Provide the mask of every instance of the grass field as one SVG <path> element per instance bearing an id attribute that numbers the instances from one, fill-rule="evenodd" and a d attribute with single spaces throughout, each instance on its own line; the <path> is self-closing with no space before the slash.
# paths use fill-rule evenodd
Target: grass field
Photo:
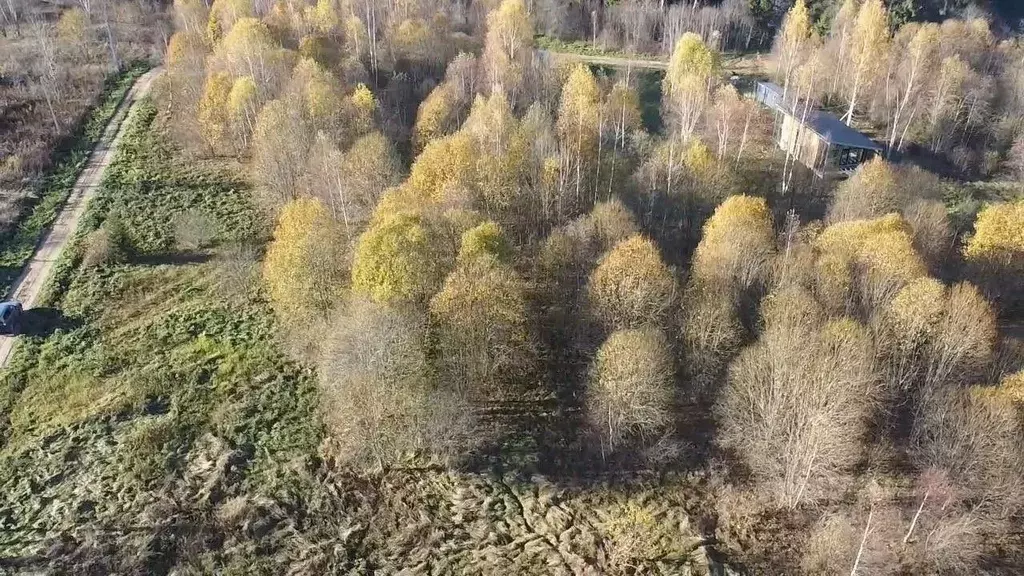
<path id="1" fill-rule="evenodd" d="M 288 359 L 278 348 L 273 317 L 252 277 L 256 267 L 250 246 L 259 252 L 266 231 L 246 184 L 222 166 L 182 161 L 167 143 L 157 109 L 147 99 L 135 109 L 115 159 L 47 293 L 46 328 L 25 339 L 0 381 L 0 573 L 282 574 L 367 573 L 450 574 L 542 574 L 625 573 L 627 565 L 674 574 L 705 574 L 713 561 L 694 519 L 709 516 L 704 477 L 641 475 L 621 484 L 614 479 L 554 482 L 526 471 L 502 472 L 502 465 L 473 470 L 423 468 L 362 472 L 339 468 L 321 457 L 322 428 L 313 371 Z M 136 251 L 128 263 L 83 268 L 79 261 L 87 235 L 110 217 L 121 221 Z M 216 232 L 211 248 L 187 251 L 176 248 L 173 220 L 187 209 L 205 215 Z"/>

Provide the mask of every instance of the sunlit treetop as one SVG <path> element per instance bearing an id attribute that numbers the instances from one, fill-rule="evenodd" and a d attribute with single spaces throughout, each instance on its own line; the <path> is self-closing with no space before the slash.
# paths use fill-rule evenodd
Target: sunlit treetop
<path id="1" fill-rule="evenodd" d="M 979 212 L 975 225 L 975 233 L 968 241 L 964 251 L 965 259 L 974 262 L 989 262 L 1007 265 L 1015 263 L 1019 266 L 1024 266 L 1024 199 L 1013 202 L 990 204 Z"/>
<path id="2" fill-rule="evenodd" d="M 483 257 L 490 257 L 502 262 L 507 262 L 511 254 L 511 247 L 500 226 L 492 221 L 487 221 L 464 232 L 461 238 L 461 245 L 458 256 L 459 261 Z"/>

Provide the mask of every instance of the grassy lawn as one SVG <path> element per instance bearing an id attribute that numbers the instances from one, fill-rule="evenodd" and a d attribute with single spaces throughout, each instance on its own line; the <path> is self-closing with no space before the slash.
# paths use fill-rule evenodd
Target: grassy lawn
<path id="1" fill-rule="evenodd" d="M 21 205 L 14 229 L 0 239 L 0 289 L 6 293 L 32 254 L 44 231 L 54 220 L 60 207 L 67 198 L 92 149 L 99 140 L 107 124 L 113 116 L 118 106 L 136 79 L 146 71 L 148 64 L 138 64 L 117 75 L 108 78 L 97 105 L 87 111 L 74 132 L 54 151 L 52 167 L 42 178 L 37 190 Z"/>
<path id="2" fill-rule="evenodd" d="M 118 155 L 75 241 L 80 250 L 84 233 L 112 215 L 121 218 L 138 252 L 131 263 L 83 269 L 77 266 L 76 250 L 61 264 L 49 297 L 57 312 L 52 333 L 27 339 L 0 383 L 0 558 L 31 556 L 59 534 L 76 539 L 91 530 L 125 530 L 137 524 L 148 506 L 186 488 L 200 458 L 234 458 L 237 472 L 232 490 L 272 493 L 287 475 L 282 468 L 314 454 L 321 437 L 312 374 L 286 359 L 275 347 L 273 318 L 254 290 L 238 292 L 225 286 L 224 258 L 234 243 L 256 237 L 262 228 L 245 185 L 227 174 L 180 164 L 153 125 L 157 110 L 148 101 L 136 109 Z M 187 209 L 199 209 L 217 225 L 217 248 L 184 255 L 174 250 L 172 216 Z M 201 503 L 199 494 L 185 499 Z"/>

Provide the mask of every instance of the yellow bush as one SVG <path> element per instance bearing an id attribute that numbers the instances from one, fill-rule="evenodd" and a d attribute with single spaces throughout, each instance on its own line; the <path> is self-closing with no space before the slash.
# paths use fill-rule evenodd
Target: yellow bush
<path id="1" fill-rule="evenodd" d="M 398 213 L 376 219 L 360 238 L 355 253 L 352 274 L 353 289 L 367 295 L 377 302 L 422 302 L 432 295 L 443 278 L 450 260 L 441 249 L 432 231 L 419 215 L 412 213 Z"/>
<path id="2" fill-rule="evenodd" d="M 818 293 L 829 306 L 842 309 L 852 303 L 855 295 L 870 308 L 887 301 L 907 283 L 926 274 L 926 267 L 913 245 L 912 231 L 904 219 L 896 213 L 872 220 L 859 220 L 834 224 L 826 228 L 813 244 L 818 256 Z"/>
<path id="3" fill-rule="evenodd" d="M 665 320 L 665 315 L 675 296 L 675 279 L 661 258 L 659 251 L 652 241 L 638 234 L 620 242 L 602 258 L 598 266 L 591 275 L 587 287 L 588 298 L 595 318 L 607 328 L 616 329 L 634 328 L 642 326 L 661 326 Z"/>
<path id="4" fill-rule="evenodd" d="M 295 316 L 300 319 L 317 314 L 324 314 L 332 308 L 339 298 L 344 287 L 345 269 L 344 244 L 336 223 L 329 216 L 323 205 L 316 199 L 302 198 L 290 202 L 283 207 L 274 230 L 274 237 L 269 246 L 263 266 L 263 276 L 275 307 L 287 318 Z"/>

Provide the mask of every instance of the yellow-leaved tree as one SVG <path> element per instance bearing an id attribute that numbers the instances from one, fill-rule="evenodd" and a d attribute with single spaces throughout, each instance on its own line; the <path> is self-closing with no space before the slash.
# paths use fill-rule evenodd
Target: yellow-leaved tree
<path id="1" fill-rule="evenodd" d="M 718 53 L 708 47 L 698 35 L 688 32 L 680 37 L 674 48 L 664 82 L 665 96 L 663 103 L 674 123 L 674 132 L 684 141 L 689 139 L 694 133 L 698 123 L 705 111 L 709 99 L 716 86 L 720 69 L 720 59 Z"/>
<path id="2" fill-rule="evenodd" d="M 851 75 L 848 99 L 848 109 L 844 119 L 848 124 L 852 122 L 857 102 L 864 88 L 872 85 L 886 69 L 885 60 L 890 38 L 888 12 L 882 0 L 866 0 L 860 7 L 850 40 L 849 62 Z"/>
<path id="3" fill-rule="evenodd" d="M 231 29 L 216 46 L 210 68 L 228 72 L 232 77 L 251 76 L 261 94 L 274 94 L 288 77 L 294 62 L 295 53 L 282 48 L 274 38 L 266 24 L 251 16 L 239 19 Z M 215 20 L 212 14 L 211 22 Z"/>
<path id="4" fill-rule="evenodd" d="M 988 295 L 1004 310 L 1012 310 L 1024 304 L 1024 199 L 1011 202 L 991 204 L 980 211 L 975 224 L 975 233 L 968 241 L 964 249 L 964 256 L 975 279 Z"/>
<path id="5" fill-rule="evenodd" d="M 775 252 L 775 239 L 771 214 L 764 198 L 740 195 L 731 197 L 717 207 L 713 215 L 704 225 L 703 236 L 695 252 L 693 267 L 694 281 L 740 291 L 766 279 L 772 257 Z"/>
<path id="6" fill-rule="evenodd" d="M 434 88 L 419 107 L 413 131 L 413 152 L 418 155 L 428 143 L 453 131 L 457 127 L 458 115 L 457 117 L 458 105 L 451 86 L 446 82 Z"/>
<path id="7" fill-rule="evenodd" d="M 665 325 L 667 311 L 673 303 L 676 293 L 676 282 L 654 243 L 649 239 L 638 234 L 620 242 L 605 255 L 590 276 L 587 286 L 587 296 L 594 318 L 608 331 L 649 326 L 660 327 Z"/>
<path id="8" fill-rule="evenodd" d="M 471 137 L 467 133 L 460 132 L 429 142 L 412 166 L 406 185 L 414 195 L 429 202 L 440 202 L 446 195 L 463 194 L 471 195 L 475 193 L 474 186 L 476 178 L 475 169 L 477 157 L 476 148 Z"/>
<path id="9" fill-rule="evenodd" d="M 229 33 L 240 20 L 255 17 L 254 5 L 251 0 L 214 0 L 210 8 L 209 15 L 208 31 L 211 43 L 217 43 L 224 35 Z"/>
<path id="10" fill-rule="evenodd" d="M 89 42 L 90 24 L 88 14 L 78 6 L 62 11 L 57 23 L 57 32 L 59 40 L 63 43 L 70 45 L 75 45 L 84 46 Z"/>
<path id="11" fill-rule="evenodd" d="M 808 56 L 808 45 L 814 34 L 811 17 L 805 0 L 797 0 L 784 17 L 781 29 L 775 40 L 774 52 L 777 59 L 777 74 L 782 83 L 784 93 L 788 92 L 792 80 L 797 69 L 805 60 Z"/>
<path id="12" fill-rule="evenodd" d="M 458 256 L 458 260 L 473 259 L 488 256 L 495 258 L 499 262 L 507 263 L 511 256 L 512 249 L 500 225 L 492 221 L 487 221 L 468 230 L 462 234 L 460 248 Z"/>
<path id="13" fill-rule="evenodd" d="M 290 96 L 300 104 L 304 119 L 312 132 L 323 132 L 338 139 L 343 129 L 342 121 L 344 98 L 344 88 L 339 79 L 313 60 L 303 58 L 294 68 L 287 90 Z"/>
<path id="14" fill-rule="evenodd" d="M 227 108 L 228 117 L 236 147 L 240 151 L 247 149 L 249 144 L 250 136 L 255 126 L 256 120 L 260 105 L 255 81 L 249 76 L 243 76 L 235 80 L 228 95 Z"/>
<path id="15" fill-rule="evenodd" d="M 877 156 L 859 167 L 851 178 L 841 183 L 836 190 L 835 198 L 829 211 L 829 221 L 834 222 L 863 219 L 876 218 L 889 213 L 900 211 L 906 203 L 894 166 Z"/>
<path id="16" fill-rule="evenodd" d="M 993 357 L 997 335 L 996 318 L 991 306 L 974 286 L 964 282 L 948 288 L 935 279 L 923 277 L 908 284 L 900 290 L 880 315 L 876 339 L 892 401 L 898 403 L 914 400 L 919 401 L 951 386 L 964 386 L 981 380 Z"/>
<path id="17" fill-rule="evenodd" d="M 434 294 L 450 267 L 453 258 L 429 223 L 418 214 L 405 212 L 378 216 L 358 240 L 352 271 L 353 289 L 368 296 L 378 302 L 394 302 L 423 303 Z"/>
<path id="18" fill-rule="evenodd" d="M 851 310 L 859 306 L 869 314 L 881 308 L 907 283 L 926 274 L 926 267 L 914 247 L 912 231 L 906 221 L 896 213 L 872 220 L 859 220 L 834 224 L 826 228 L 813 244 L 817 254 L 817 292 L 822 301 L 837 310 Z"/>
<path id="19" fill-rule="evenodd" d="M 336 304 L 345 285 L 346 271 L 345 243 L 338 227 L 318 200 L 304 198 L 291 201 L 283 207 L 274 230 L 274 237 L 268 248 L 263 267 L 263 277 L 274 305 L 286 322 L 301 322 L 312 317 L 325 316 Z"/>
<path id="20" fill-rule="evenodd" d="M 527 68 L 532 57 L 532 48 L 534 32 L 530 16 L 523 0 L 503 0 L 497 9 L 488 14 L 484 50 L 482 57 L 490 89 L 495 89 L 506 94 L 511 102 L 516 102 L 525 84 L 527 76 Z"/>
<path id="21" fill-rule="evenodd" d="M 534 346 L 530 332 L 526 298 L 526 285 L 509 265 L 500 261 L 499 257 L 507 248 L 499 227 L 491 221 L 465 232 L 456 268 L 446 279 L 442 288 L 430 301 L 430 315 L 437 344 L 444 381 L 455 383 L 459 389 L 478 399 L 493 399 L 514 397 L 518 387 L 534 369 Z"/>
<path id="22" fill-rule="evenodd" d="M 569 196 L 575 199 L 575 212 L 584 209 L 584 198 L 590 197 L 593 184 L 593 172 L 599 163 L 598 148 L 600 134 L 601 96 L 599 87 L 593 74 L 585 64 L 579 64 L 573 68 L 563 87 L 557 121 L 558 134 L 566 159 L 567 171 L 574 184 L 574 194 Z"/>
<path id="23" fill-rule="evenodd" d="M 208 75 L 199 104 L 198 114 L 201 133 L 206 144 L 215 154 L 223 153 L 228 146 L 230 129 L 230 117 L 228 109 L 229 97 L 232 87 L 232 79 L 229 74 L 221 72 L 215 72 Z"/>

